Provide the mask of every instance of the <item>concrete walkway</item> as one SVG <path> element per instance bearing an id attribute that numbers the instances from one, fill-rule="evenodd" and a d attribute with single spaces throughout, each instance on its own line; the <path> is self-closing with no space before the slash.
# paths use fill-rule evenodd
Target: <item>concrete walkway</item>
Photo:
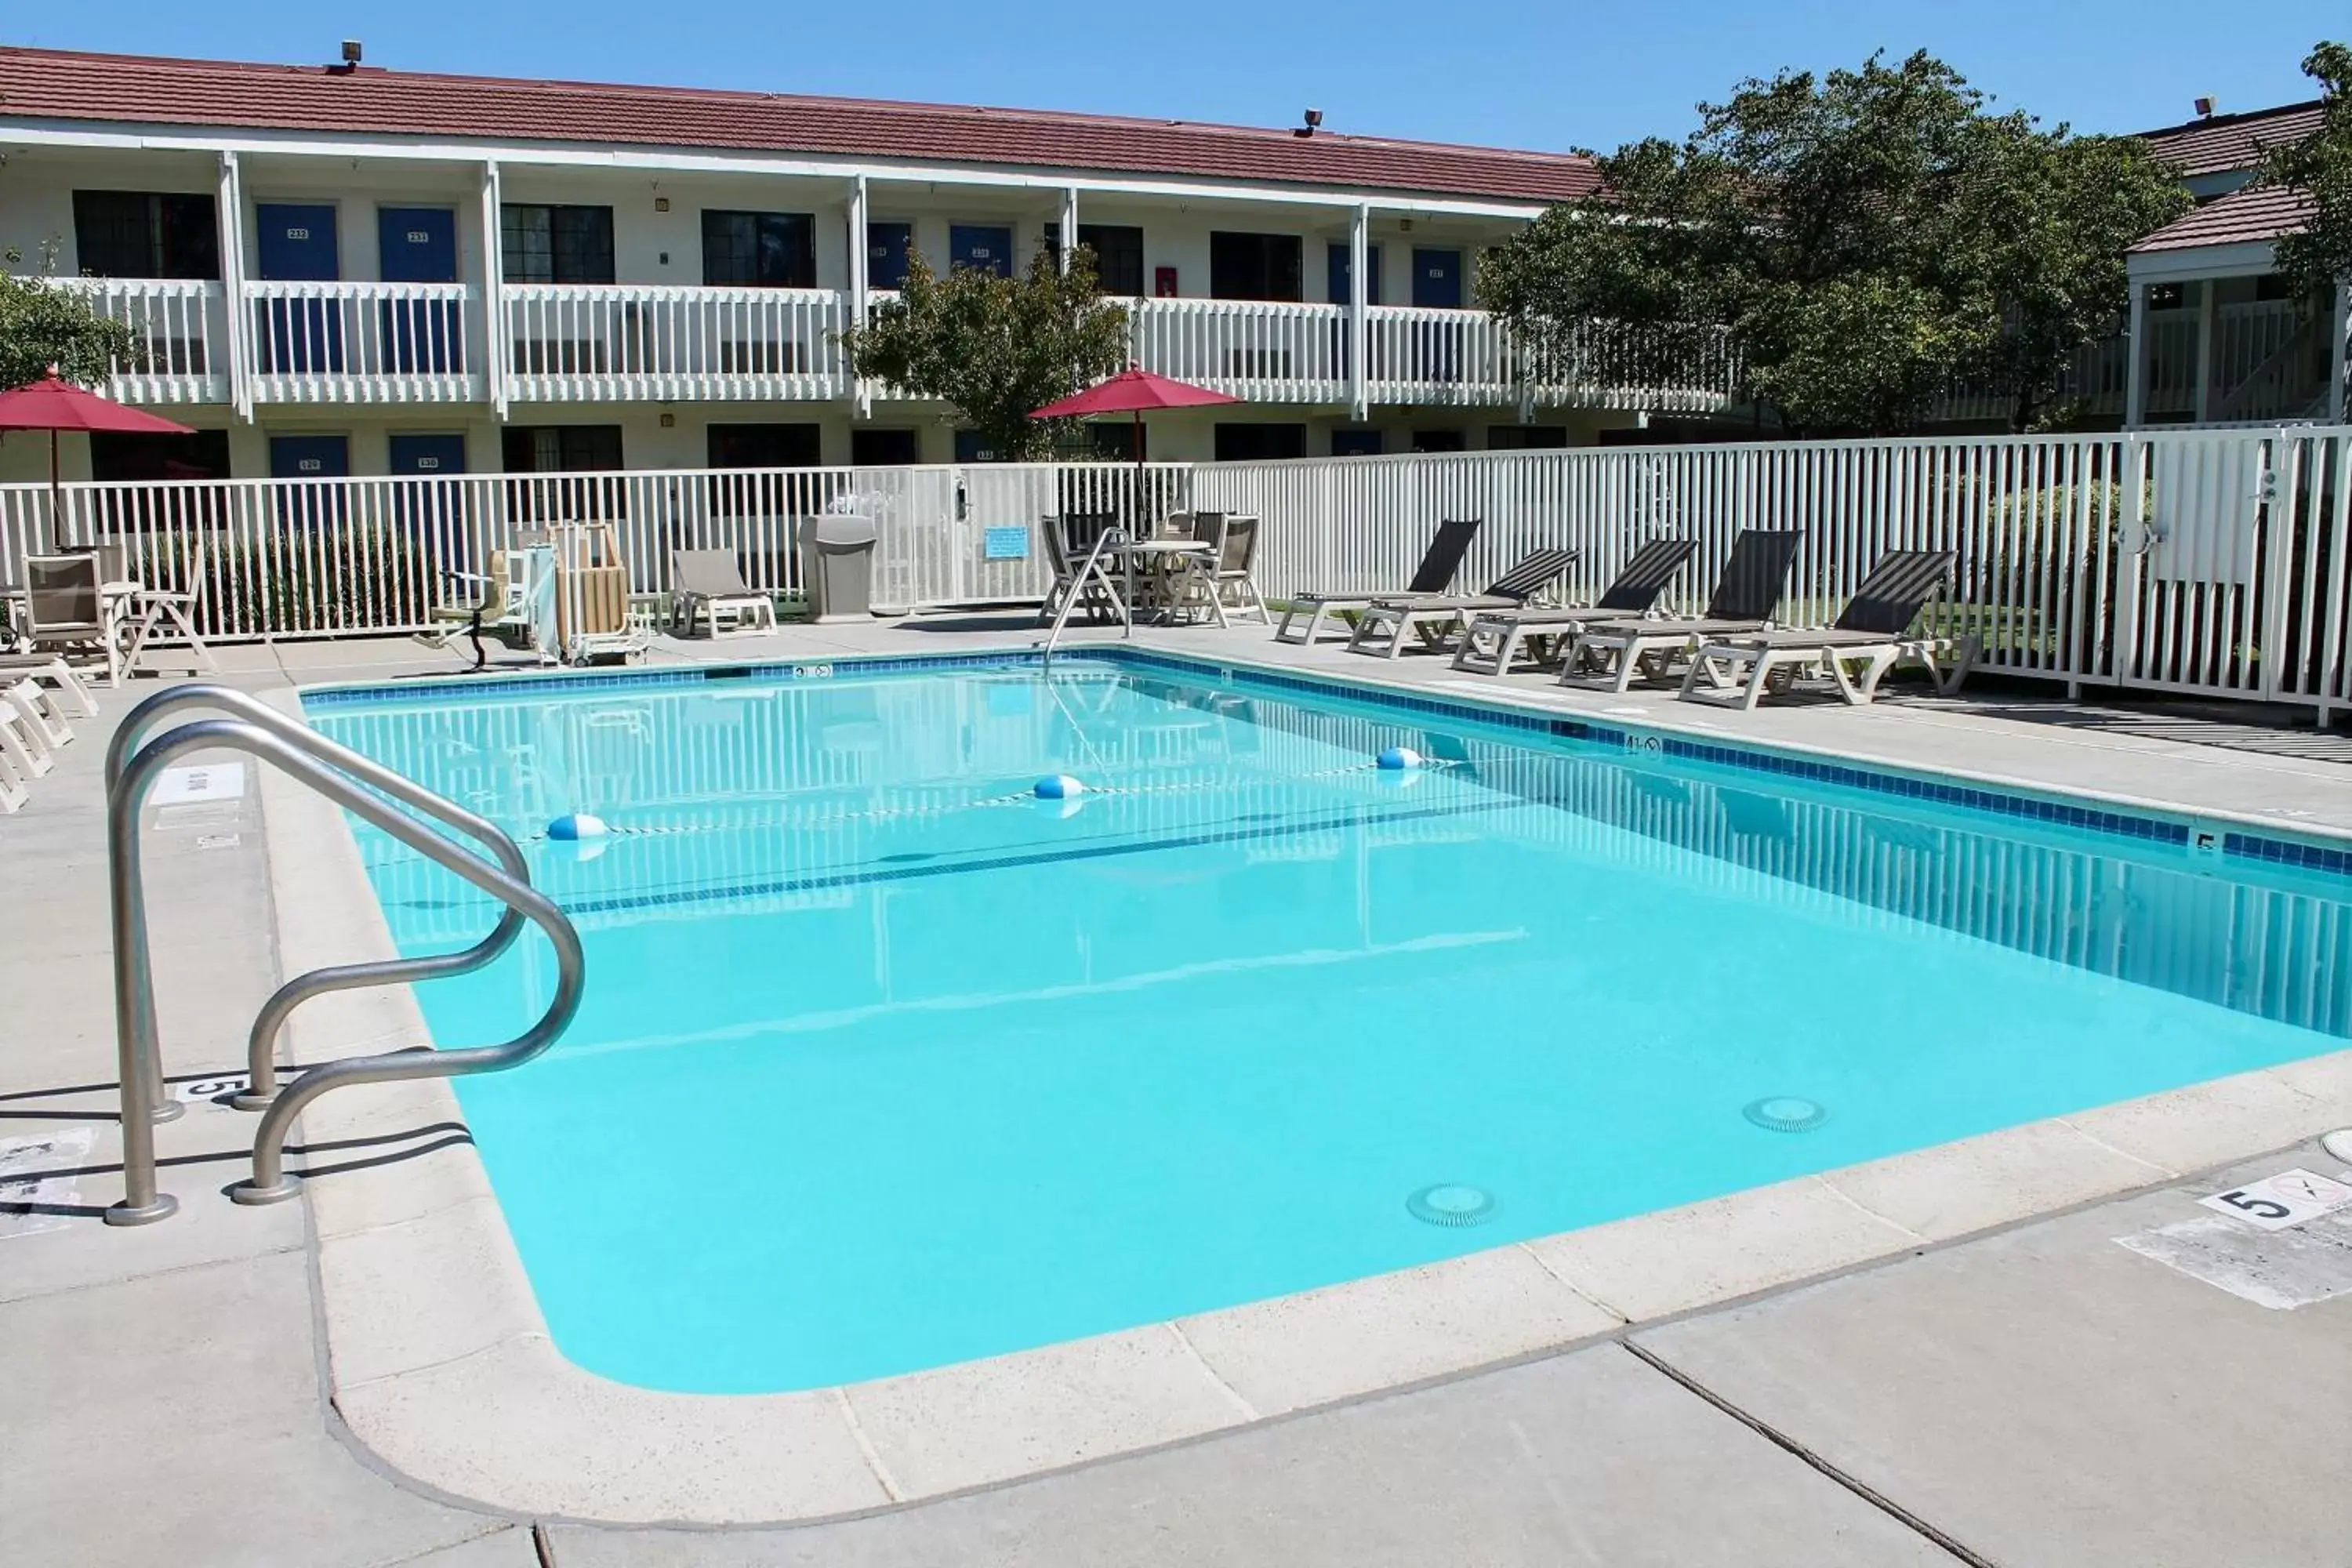
<path id="1" fill-rule="evenodd" d="M 2347 1289 L 2293 1310 L 2271 1310 L 2116 1242 L 2205 1215 L 2195 1197 L 2292 1166 L 2338 1169 L 2311 1147 L 1654 1327 L 1597 1345 L 1108 1463 L 871 1518 L 787 1531 L 626 1531 L 515 1521 L 419 1493 L 351 1445 L 322 1393 L 305 1205 L 236 1208 L 219 1193 L 238 1173 L 253 1120 L 206 1102 L 158 1131 L 184 1210 L 163 1226 L 114 1231 L 94 1216 L 119 1194 L 100 765 L 107 734 L 142 688 L 111 694 L 25 812 L 0 819 L 0 1181 L 42 1173 L 32 1201 L 0 1208 L 0 1563 L 348 1565 L 1082 1563 L 1516 1564 L 2343 1564 L 2351 1550 L 2352 1222 L 2319 1221 L 2245 1253 Z M 1997 702 L 1853 713 L 1812 708 L 1696 718 L 1769 738 L 2029 770 L 2054 784 L 2112 778 L 2189 805 L 2352 825 L 2352 772 L 2323 758 L 2204 747 L 2192 739 L 2016 721 Z M 168 1072 L 187 1079 L 238 1066 L 244 1027 L 276 979 L 260 806 L 240 800 L 151 812 L 149 870 Z M 402 642 L 224 650 L 246 689 L 456 668 Z M 658 655 L 821 658 L 863 648 L 1006 641 L 1000 631 L 811 628 Z M 1174 633 L 1164 639 L 1263 657 L 1265 634 Z M 308 1163 L 394 1158 L 432 1138 L 379 1150 L 312 1152 Z M 1679 720 L 1669 701 L 1559 698 Z M 1298 662 L 1347 669 L 1372 662 L 1320 651 Z"/>

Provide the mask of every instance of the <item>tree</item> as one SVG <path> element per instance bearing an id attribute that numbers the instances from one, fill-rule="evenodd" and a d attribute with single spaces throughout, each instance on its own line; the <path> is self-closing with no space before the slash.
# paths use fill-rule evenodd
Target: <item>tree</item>
<path id="1" fill-rule="evenodd" d="M 97 314 L 86 295 L 58 287 L 47 278 L 22 276 L 13 270 L 23 261 L 22 252 L 12 247 L 0 256 L 9 270 L 0 273 L 0 388 L 21 385 L 38 379 L 54 363 L 65 380 L 88 387 L 102 384 L 115 364 L 131 364 L 135 340 L 126 325 Z"/>
<path id="2" fill-rule="evenodd" d="M 1700 127 L 1680 144 L 1652 137 L 1598 159 L 1604 184 L 1595 195 L 1552 208 L 1497 253 L 1482 273 L 1481 298 L 1551 365 L 1580 353 L 1612 381 L 1657 385 L 1722 333 L 1738 357 L 1742 395 L 1792 432 L 1847 429 L 1881 433 L 1913 429 L 1957 383 L 1990 380 L 2013 396 L 2020 428 L 2048 405 L 2074 348 L 2102 336 L 2128 302 L 2125 247 L 2189 205 L 2188 195 L 2137 141 L 2041 132 L 2024 113 L 1996 114 L 1957 71 L 1922 52 L 1891 67 L 1875 55 L 1858 70 L 1746 80 L 1723 105 L 1699 105 Z M 1622 325 L 1596 335 L 1594 319 Z"/>
<path id="3" fill-rule="evenodd" d="M 2257 178 L 2261 184 L 2296 191 L 2308 202 L 2309 214 L 2302 228 L 2280 237 L 2274 245 L 2275 266 L 2295 294 L 2309 300 L 2327 286 L 2352 278 L 2352 46 L 2323 40 L 2305 60 L 2301 68 L 2322 86 L 2322 121 L 2319 130 L 2300 142 L 2270 148 Z"/>
<path id="4" fill-rule="evenodd" d="M 1126 310 L 1097 296 L 1092 251 L 1080 246 L 1065 271 L 1041 251 L 1025 276 L 1007 279 L 979 269 L 955 269 L 941 279 L 913 257 L 898 299 L 876 310 L 867 325 L 845 331 L 841 341 L 855 374 L 892 384 L 905 394 L 944 401 L 1005 461 L 1032 460 L 1047 453 L 1066 421 L 1034 422 L 1027 413 L 1125 366 L 1129 352 Z"/>

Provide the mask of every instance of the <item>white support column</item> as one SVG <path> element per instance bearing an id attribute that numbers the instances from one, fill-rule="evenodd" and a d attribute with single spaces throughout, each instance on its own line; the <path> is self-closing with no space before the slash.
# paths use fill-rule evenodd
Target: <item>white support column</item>
<path id="1" fill-rule="evenodd" d="M 246 340 L 249 321 L 244 284 L 243 215 L 240 166 L 235 152 L 220 153 L 216 202 L 217 243 L 223 283 L 225 348 L 228 356 L 230 402 L 235 414 L 249 422 L 253 416 L 249 356 Z"/>
<path id="2" fill-rule="evenodd" d="M 1066 274 L 1077 242 L 1078 190 L 1074 186 L 1065 188 L 1061 206 L 1060 227 L 1059 266 Z"/>
<path id="3" fill-rule="evenodd" d="M 1349 294 L 1347 338 L 1349 347 L 1349 374 L 1351 419 L 1360 423 L 1369 418 L 1369 298 L 1371 281 L 1369 275 L 1369 205 L 1360 204 L 1352 212 L 1349 242 Z"/>
<path id="4" fill-rule="evenodd" d="M 495 416 L 503 422 L 509 412 L 508 379 L 509 364 L 507 314 L 503 290 L 502 180 L 499 165 L 494 159 L 483 164 L 480 197 L 480 217 L 483 232 L 483 332 L 486 385 Z"/>
<path id="5" fill-rule="evenodd" d="M 847 209 L 848 244 L 848 320 L 854 328 L 865 328 L 868 319 L 871 242 L 868 227 L 868 189 L 866 177 L 859 174 L 851 182 Z M 871 412 L 871 392 L 863 380 L 852 376 L 851 383 L 855 415 L 862 419 Z"/>
<path id="6" fill-rule="evenodd" d="M 2347 357 L 2352 357 L 2352 275 L 2336 279 L 2329 339 L 2329 362 L 2330 371 L 2327 421 L 2332 425 L 2344 425 L 2347 415 L 2347 377 L 2352 377 L 2352 368 L 2347 368 Z"/>
<path id="7" fill-rule="evenodd" d="M 2213 279 L 2206 279 L 2200 283 L 2196 375 L 2192 417 L 2200 425 L 2210 419 L 2215 313 L 2216 285 Z"/>
<path id="8" fill-rule="evenodd" d="M 2133 279 L 2129 285 L 2126 352 L 2127 381 L 2126 391 L 2125 428 L 2131 431 L 2140 428 L 2145 419 L 2145 392 L 2148 377 L 2147 360 L 2147 337 L 2146 318 L 2147 285 Z"/>

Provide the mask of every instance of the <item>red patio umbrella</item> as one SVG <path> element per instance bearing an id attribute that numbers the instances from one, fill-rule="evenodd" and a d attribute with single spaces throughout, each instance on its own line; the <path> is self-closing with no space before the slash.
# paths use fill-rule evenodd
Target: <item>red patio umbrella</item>
<path id="1" fill-rule="evenodd" d="M 52 503 L 52 544 L 57 543 L 60 515 L 58 433 L 61 431 L 192 434 L 190 427 L 114 402 L 65 382 L 53 363 L 39 381 L 0 394 L 0 432 L 14 430 L 47 431 L 50 437 Z"/>
<path id="2" fill-rule="evenodd" d="M 1239 403 L 1241 399 L 1210 389 L 1166 378 L 1133 366 L 1080 393 L 1031 411 L 1031 418 L 1076 417 L 1127 411 L 1134 416 L 1136 458 L 1139 475 L 1146 456 L 1141 414 L 1145 410 Z"/>

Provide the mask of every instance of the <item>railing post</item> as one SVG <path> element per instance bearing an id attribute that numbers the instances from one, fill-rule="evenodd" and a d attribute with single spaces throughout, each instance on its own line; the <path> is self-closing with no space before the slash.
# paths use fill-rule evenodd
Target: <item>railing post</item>
<path id="1" fill-rule="evenodd" d="M 509 408 L 507 332 L 503 272 L 502 184 L 499 165 L 494 159 L 484 162 L 480 195 L 484 279 L 482 295 L 484 304 L 482 337 L 485 354 L 486 392 L 496 416 L 503 422 Z"/>
<path id="2" fill-rule="evenodd" d="M 224 303 L 225 347 L 228 355 L 230 403 L 236 415 L 250 423 L 253 416 L 252 368 L 247 338 L 248 303 L 246 299 L 240 166 L 236 153 L 225 150 L 220 153 L 216 202 L 217 246 L 221 264 Z"/>
<path id="3" fill-rule="evenodd" d="M 2333 426 L 2345 424 L 2347 412 L 2347 378 L 2352 376 L 2352 369 L 2347 369 L 2347 359 L 2352 353 L 2352 273 L 2335 280 L 2334 301 L 2327 342 L 2328 380 L 2327 422 Z"/>
<path id="4" fill-rule="evenodd" d="M 2216 304 L 2214 280 L 2208 279 L 2200 281 L 2195 365 L 2196 378 L 2193 395 L 2193 420 L 2200 425 L 2210 420 Z"/>
<path id="5" fill-rule="evenodd" d="M 1368 353 L 1369 297 L 1372 287 L 1369 273 L 1369 205 L 1358 204 L 1351 215 L 1348 332 L 1349 350 L 1349 398 L 1351 420 L 1360 423 L 1369 417 Z"/>
<path id="6" fill-rule="evenodd" d="M 2136 430 L 2144 423 L 2146 389 L 2148 381 L 2147 313 L 2147 286 L 2137 279 L 2130 281 L 2126 334 L 2126 385 L 2125 391 L 2124 426 L 2126 430 Z"/>
<path id="7" fill-rule="evenodd" d="M 853 328 L 862 330 L 868 321 L 870 285 L 870 246 L 867 181 L 863 174 L 852 177 L 848 205 L 848 319 Z M 863 418 L 871 414 L 871 389 L 845 363 L 844 372 L 856 417 Z"/>

